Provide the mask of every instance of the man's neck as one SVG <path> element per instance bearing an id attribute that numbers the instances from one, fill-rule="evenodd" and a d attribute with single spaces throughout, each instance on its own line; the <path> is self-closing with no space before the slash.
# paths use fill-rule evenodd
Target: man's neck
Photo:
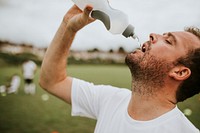
<path id="1" fill-rule="evenodd" d="M 174 100 L 171 100 L 164 95 L 161 95 L 159 92 L 155 94 L 149 95 L 141 94 L 143 95 L 141 95 L 137 93 L 133 92 L 132 97 L 129 104 L 128 108 L 128 112 L 131 117 L 136 120 L 138 120 L 145 121 L 154 119 L 166 113 L 176 107 L 176 103 L 172 102 Z"/>

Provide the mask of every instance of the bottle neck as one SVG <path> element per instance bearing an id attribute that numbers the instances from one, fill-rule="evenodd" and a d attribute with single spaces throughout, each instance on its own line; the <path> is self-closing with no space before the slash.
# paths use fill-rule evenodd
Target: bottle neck
<path id="1" fill-rule="evenodd" d="M 124 36 L 127 38 L 127 37 L 131 37 L 135 39 L 136 37 L 134 31 L 134 27 L 133 26 L 129 24 L 127 28 L 126 28 L 122 34 Z"/>

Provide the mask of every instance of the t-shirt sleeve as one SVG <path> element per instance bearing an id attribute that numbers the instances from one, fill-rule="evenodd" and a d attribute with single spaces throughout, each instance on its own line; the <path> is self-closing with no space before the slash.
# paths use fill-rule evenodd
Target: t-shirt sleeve
<path id="1" fill-rule="evenodd" d="M 119 89 L 116 88 L 111 86 L 103 85 L 95 85 L 92 83 L 87 82 L 79 79 L 73 78 L 72 87 L 72 113 L 71 111 L 72 116 L 82 116 L 90 118 L 97 119 L 100 111 L 104 105 L 107 99 L 117 92 Z"/>

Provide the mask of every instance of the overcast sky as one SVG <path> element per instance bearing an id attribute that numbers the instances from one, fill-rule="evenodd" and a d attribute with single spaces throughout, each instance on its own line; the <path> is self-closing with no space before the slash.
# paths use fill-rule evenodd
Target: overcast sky
<path id="1" fill-rule="evenodd" d="M 47 47 L 50 43 L 61 22 L 64 15 L 67 11 L 73 4 L 71 0 L 0 0 L 0 40 L 6 40 L 11 41 L 17 43 L 27 43 L 32 44 L 38 47 Z M 149 33 L 162 33 L 170 31 L 177 31 L 182 30 L 186 26 L 196 26 L 200 27 L 200 0 L 109 0 L 111 7 L 121 10 L 128 15 L 129 20 L 131 24 L 135 27 L 135 32 L 139 37 L 141 42 L 147 41 Z M 124 47 L 127 51 L 131 51 L 137 45 L 136 41 L 130 38 L 126 38 L 121 35 L 113 35 L 109 32 L 108 32 L 104 26 L 100 21 L 96 21 L 83 29 L 78 33 L 75 39 L 73 44 L 72 49 L 85 50 L 85 49 L 98 48 L 102 50 L 116 49 L 120 46 Z"/>

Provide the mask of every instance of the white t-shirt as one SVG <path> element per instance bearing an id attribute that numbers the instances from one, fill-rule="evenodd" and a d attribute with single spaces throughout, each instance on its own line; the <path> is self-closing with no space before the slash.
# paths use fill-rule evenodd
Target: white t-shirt
<path id="1" fill-rule="evenodd" d="M 33 79 L 34 77 L 34 73 L 37 67 L 37 65 L 32 61 L 30 60 L 24 63 L 23 64 L 22 68 L 23 66 L 23 75 L 25 79 Z"/>
<path id="2" fill-rule="evenodd" d="M 82 116 L 97 119 L 96 127 L 95 129 L 95 133 L 199 133 L 199 130 L 193 126 L 193 125 L 184 115 L 177 107 L 165 114 L 155 119 L 147 121 L 139 121 L 132 119 L 129 115 L 127 111 L 128 106 L 131 96 L 131 91 L 127 89 L 120 89 L 115 87 L 103 85 L 96 85 L 74 78 L 72 85 L 72 116 Z"/>
<path id="3" fill-rule="evenodd" d="M 16 92 L 20 86 L 21 79 L 20 78 L 18 75 L 14 75 L 11 80 L 9 91 L 9 93 Z"/>

